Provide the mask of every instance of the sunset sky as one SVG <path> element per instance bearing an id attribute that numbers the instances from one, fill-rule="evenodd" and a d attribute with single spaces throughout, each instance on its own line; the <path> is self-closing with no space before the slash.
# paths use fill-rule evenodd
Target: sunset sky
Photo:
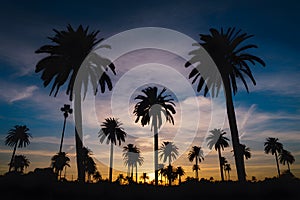
<path id="1" fill-rule="evenodd" d="M 263 145 L 267 137 L 277 137 L 287 150 L 291 151 L 297 161 L 291 166 L 292 173 L 300 178 L 300 83 L 299 79 L 300 67 L 299 11 L 300 5 L 299 1 L 287 1 L 283 4 L 272 1 L 198 1 L 151 1 L 147 2 L 135 1 L 85 1 L 81 4 L 76 4 L 71 1 L 51 1 L 47 2 L 37 1 L 1 1 L 0 18 L 2 28 L 0 36 L 0 175 L 6 173 L 13 149 L 4 145 L 5 135 L 15 125 L 27 125 L 33 137 L 28 147 L 17 150 L 17 154 L 24 154 L 32 162 L 26 171 L 32 171 L 37 167 L 49 167 L 51 157 L 58 151 L 63 122 L 63 115 L 60 109 L 66 103 L 73 105 L 65 94 L 65 87 L 61 88 L 57 97 L 49 96 L 50 88 L 44 88 L 40 75 L 34 72 L 36 63 L 45 55 L 38 55 L 33 52 L 45 44 L 50 44 L 49 36 L 53 36 L 53 28 L 63 30 L 68 23 L 75 27 L 79 25 L 89 26 L 91 30 L 100 30 L 98 37 L 108 39 L 118 33 L 135 28 L 148 27 L 160 27 L 174 30 L 199 42 L 199 34 L 208 33 L 210 28 L 235 27 L 255 36 L 247 42 L 259 45 L 253 52 L 267 63 L 265 68 L 258 65 L 252 68 L 257 83 L 255 87 L 249 82 L 250 94 L 245 91 L 240 83 L 239 91 L 234 100 L 241 143 L 251 148 L 252 158 L 245 161 L 248 180 L 253 176 L 259 179 L 276 176 L 276 166 L 274 156 L 265 154 Z M 114 61 L 117 75 L 110 74 L 114 89 L 104 94 L 90 95 L 83 105 L 84 145 L 92 150 L 100 172 L 104 178 L 108 177 L 109 145 L 99 143 L 98 134 L 101 122 L 107 117 L 112 116 L 119 117 L 128 136 L 125 144 L 115 148 L 114 159 L 115 177 L 120 173 L 127 173 L 122 160 L 122 147 L 129 143 L 135 143 L 141 150 L 145 163 L 138 169 L 140 173 L 147 172 L 153 179 L 153 134 L 149 126 L 143 127 L 139 124 L 134 123 L 133 108 L 135 103 L 134 98 L 145 86 L 155 84 L 166 87 L 175 100 L 176 108 L 175 125 L 167 124 L 163 126 L 159 134 L 159 141 L 172 141 L 178 146 L 180 155 L 173 165 L 183 167 L 187 176 L 194 176 L 192 165 L 187 158 L 187 154 L 193 145 L 202 146 L 205 150 L 205 159 L 200 165 L 200 177 L 220 179 L 216 150 L 210 151 L 203 144 L 210 127 L 213 111 L 221 123 L 219 127 L 226 131 L 231 144 L 223 153 L 231 165 L 231 179 L 237 179 L 232 150 L 230 132 L 222 99 L 214 103 L 212 99 L 189 89 L 196 89 L 187 78 L 191 69 L 184 68 L 185 60 L 172 53 L 157 49 L 142 49 L 124 54 Z M 67 169 L 67 179 L 76 179 L 76 171 L 74 141 L 74 120 L 72 114 L 67 121 L 63 150 L 71 157 L 71 168 Z M 130 85 L 130 80 L 143 81 L 148 84 Z M 124 41 L 121 45 L 133 45 L 134 41 Z M 280 165 L 281 171 L 286 170 L 287 166 Z M 159 82 L 150 82 L 154 80 L 162 80 Z M 152 79 L 154 74 L 157 79 Z"/>

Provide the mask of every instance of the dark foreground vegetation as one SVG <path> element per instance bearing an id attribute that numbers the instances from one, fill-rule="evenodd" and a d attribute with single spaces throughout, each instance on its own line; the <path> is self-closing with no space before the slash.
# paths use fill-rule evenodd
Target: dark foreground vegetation
<path id="1" fill-rule="evenodd" d="M 216 182 L 204 181 L 196 182 L 194 181 L 184 182 L 179 186 L 157 186 L 145 184 L 140 184 L 120 185 L 116 183 L 103 182 L 93 183 L 64 182 L 55 181 L 55 177 L 34 174 L 24 175 L 19 175 L 13 174 L 0 177 L 1 199 L 51 199 L 55 200 L 78 199 L 161 199 L 236 199 L 299 199 L 300 195 L 300 180 L 296 178 L 286 177 L 267 179 L 263 181 L 240 183 L 231 181 L 229 182 Z"/>

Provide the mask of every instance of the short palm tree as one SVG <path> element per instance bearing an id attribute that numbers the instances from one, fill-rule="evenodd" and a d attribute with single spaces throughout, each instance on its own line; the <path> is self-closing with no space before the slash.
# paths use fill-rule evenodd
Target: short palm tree
<path id="1" fill-rule="evenodd" d="M 283 147 L 282 143 L 278 142 L 279 139 L 278 138 L 268 137 L 267 139 L 266 137 L 266 142 L 264 144 L 265 147 L 264 150 L 266 154 L 272 153 L 270 154 L 275 155 L 275 158 L 277 166 L 278 178 L 280 175 L 280 170 L 278 160 L 278 153 L 281 153 L 282 149 L 283 151 Z"/>
<path id="2" fill-rule="evenodd" d="M 226 177 L 226 173 L 225 166 L 228 162 L 226 158 L 222 156 L 220 160 L 223 171 L 224 169 L 225 179 Z"/>
<path id="3" fill-rule="evenodd" d="M 295 159 L 294 156 L 291 154 L 292 153 L 284 149 L 279 153 L 279 159 L 280 163 L 284 165 L 287 164 L 289 173 L 290 171 L 290 164 L 293 164 L 295 161 Z"/>
<path id="4" fill-rule="evenodd" d="M 70 113 L 71 115 L 73 111 L 73 109 L 69 106 L 71 105 L 65 104 L 64 103 L 64 107 L 61 107 L 61 111 L 63 112 L 64 118 L 63 129 L 62 133 L 60 146 L 59 151 L 60 153 L 62 150 L 63 142 L 65 130 L 66 122 L 66 120 Z"/>
<path id="5" fill-rule="evenodd" d="M 224 148 L 228 147 L 229 145 L 228 141 L 230 140 L 228 138 L 224 136 L 227 133 L 220 129 L 214 129 L 209 132 L 211 133 L 207 138 L 208 142 L 208 146 L 211 150 L 214 147 L 217 152 L 218 150 L 219 160 L 220 168 L 221 180 L 224 181 L 223 169 L 222 160 L 221 149 L 224 150 Z"/>
<path id="6" fill-rule="evenodd" d="M 137 168 L 138 164 L 140 167 L 143 163 L 144 159 L 140 154 L 140 152 L 139 148 L 138 148 L 132 144 L 128 144 L 127 146 L 123 147 L 123 156 L 124 164 L 128 166 L 128 170 L 127 175 L 128 177 L 130 173 L 130 166 L 131 168 L 131 178 L 133 178 L 133 169 L 135 166 L 136 170 L 136 183 L 138 178 L 137 173 Z"/>
<path id="7" fill-rule="evenodd" d="M 20 148 L 25 147 L 30 144 L 30 140 L 28 140 L 32 137 L 30 133 L 29 132 L 29 128 L 25 125 L 15 125 L 14 128 L 10 129 L 8 133 L 6 134 L 8 134 L 5 139 L 5 145 L 12 147 L 13 147 L 13 151 L 10 163 L 9 164 L 9 172 L 11 171 L 12 165 L 11 165 L 13 161 L 16 151 L 17 147 Z"/>
<path id="8" fill-rule="evenodd" d="M 112 182 L 112 178 L 113 160 L 113 146 L 117 144 L 117 140 L 119 145 L 120 146 L 122 142 L 125 142 L 126 133 L 121 126 L 122 126 L 122 123 L 116 118 L 106 118 L 104 122 L 101 125 L 102 127 L 99 132 L 100 143 L 103 143 L 104 140 L 107 139 L 106 142 L 108 145 L 109 143 L 111 144 L 110 153 L 110 162 L 109 177 L 109 181 Z"/>
<path id="9" fill-rule="evenodd" d="M 139 179 L 143 179 L 145 185 L 147 179 L 149 179 L 149 175 L 148 177 L 147 173 L 143 173 L 143 175 L 139 177 L 141 178 Z"/>
<path id="10" fill-rule="evenodd" d="M 230 175 L 231 167 L 229 163 L 228 163 L 224 165 L 224 170 L 227 171 L 228 176 L 228 180 L 230 180 Z"/>
<path id="11" fill-rule="evenodd" d="M 193 146 L 189 153 L 188 154 L 188 158 L 190 162 L 193 162 L 195 159 L 195 165 L 199 166 L 198 165 L 198 160 L 200 163 L 203 159 L 204 160 L 203 152 L 200 146 Z M 198 174 L 198 167 L 196 171 L 195 169 L 195 178 L 198 180 L 199 179 Z"/>
<path id="12" fill-rule="evenodd" d="M 60 152 L 56 154 L 51 158 L 51 166 L 54 170 L 55 174 L 61 179 L 61 175 L 64 168 L 65 167 L 70 167 L 69 163 L 70 161 L 70 159 L 65 152 Z"/>
<path id="13" fill-rule="evenodd" d="M 162 179 L 164 171 L 164 164 L 160 163 L 158 165 L 158 172 L 161 177 L 160 183 L 162 184 L 163 180 L 162 182 Z"/>
<path id="14" fill-rule="evenodd" d="M 89 148 L 85 147 L 82 148 L 83 164 L 85 173 L 87 177 L 88 182 L 91 182 L 91 177 L 96 173 L 97 169 L 96 164 L 93 159 L 92 156 L 92 152 Z"/>
<path id="15" fill-rule="evenodd" d="M 161 113 L 164 113 L 167 121 L 174 124 L 174 120 L 172 114 L 175 114 L 176 112 L 174 108 L 175 104 L 173 103 L 174 99 L 170 98 L 170 95 L 165 95 L 166 89 L 167 88 L 163 88 L 161 92 L 158 92 L 158 87 L 148 87 L 142 90 L 145 95 L 139 95 L 135 97 L 135 100 L 140 100 L 135 106 L 133 113 L 137 117 L 134 123 L 141 121 L 141 125 L 144 126 L 150 123 L 150 119 L 152 118 L 152 122 L 151 127 L 153 127 L 154 135 L 154 157 L 155 179 L 155 185 L 158 185 L 158 130 L 162 124 L 162 120 Z"/>
<path id="16" fill-rule="evenodd" d="M 179 183 L 180 185 L 181 183 L 181 177 L 185 175 L 185 172 L 182 167 L 181 168 L 180 166 L 176 168 L 176 173 L 178 177 Z"/>
<path id="17" fill-rule="evenodd" d="M 185 68 L 197 63 L 197 67 L 194 68 L 189 75 L 189 78 L 193 78 L 192 84 L 198 80 L 197 92 L 204 88 L 204 96 L 207 96 L 209 90 L 212 97 L 217 96 L 222 85 L 223 85 L 225 94 L 228 119 L 230 128 L 233 148 L 236 155 L 235 160 L 238 177 L 238 181 L 246 182 L 243 156 L 239 151 L 239 137 L 236 120 L 235 112 L 232 95 L 237 93 L 237 79 L 240 79 L 248 93 L 248 86 L 245 77 L 249 77 L 255 86 L 256 82 L 251 72 L 250 65 L 254 65 L 257 63 L 265 67 L 264 61 L 258 57 L 251 54 L 247 51 L 258 47 L 255 45 L 249 44 L 241 46 L 243 42 L 253 36 L 246 33 L 242 33 L 240 29 L 237 32 L 235 28 L 230 28 L 226 31 L 222 29 L 219 31 L 214 28 L 210 29 L 211 34 L 200 34 L 201 43 L 193 44 L 196 46 L 203 46 L 198 49 L 194 50 L 189 53 L 193 57 L 185 64 Z M 204 66 L 198 63 L 203 62 L 200 55 L 202 51 L 202 47 L 208 52 L 218 69 L 211 68 L 207 69 L 208 66 Z"/>
<path id="18" fill-rule="evenodd" d="M 96 171 L 93 175 L 93 179 L 97 182 L 98 182 L 102 180 L 102 176 L 100 172 L 98 171 Z"/>
<path id="19" fill-rule="evenodd" d="M 25 168 L 29 167 L 30 161 L 25 157 L 27 156 L 21 155 L 15 155 L 13 161 L 11 165 L 12 165 L 12 169 L 17 172 L 23 173 Z"/>
<path id="20" fill-rule="evenodd" d="M 82 124 L 81 103 L 82 99 L 81 92 L 81 87 L 84 86 L 84 97 L 86 95 L 89 79 L 93 85 L 94 93 L 96 94 L 98 90 L 97 88 L 100 84 L 101 92 L 105 92 L 106 84 L 110 91 L 112 88 L 112 83 L 106 71 L 110 68 L 115 75 L 115 66 L 108 59 L 103 58 L 92 52 L 92 51 L 103 39 L 97 39 L 98 31 L 89 32 L 89 27 L 85 28 L 81 25 L 75 30 L 71 25 L 67 25 L 67 30 L 60 30 L 52 29 L 55 33 L 54 37 L 47 37 L 55 44 L 48 45 L 44 45 L 34 52 L 38 54 L 42 53 L 48 55 L 39 61 L 36 66 L 35 73 L 41 73 L 41 77 L 44 87 L 46 87 L 50 84 L 52 84 L 50 95 L 54 94 L 55 98 L 60 88 L 67 83 L 66 93 L 69 97 L 70 102 L 74 99 L 75 113 L 75 121 L 76 125 L 75 130 L 76 150 L 78 175 L 78 179 L 80 182 L 84 182 L 85 176 L 81 153 L 81 150 L 83 146 L 82 137 Z M 86 58 L 87 62 L 84 62 Z"/>

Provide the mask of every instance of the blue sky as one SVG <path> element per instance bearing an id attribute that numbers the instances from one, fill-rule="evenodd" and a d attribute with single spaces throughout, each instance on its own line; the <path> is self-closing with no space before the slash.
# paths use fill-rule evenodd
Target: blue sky
<path id="1" fill-rule="evenodd" d="M 240 28 L 247 33 L 256 35 L 248 42 L 257 44 L 259 48 L 255 50 L 255 54 L 262 58 L 266 63 L 266 67 L 254 66 L 252 69 L 257 82 L 257 87 L 250 86 L 250 95 L 241 88 L 234 98 L 240 131 L 244 133 L 241 140 L 253 150 L 253 158 L 245 163 L 250 166 L 248 174 L 264 178 L 264 173 L 255 171 L 259 165 L 270 171 L 269 177 L 276 174 L 274 159 L 271 155 L 264 155 L 262 146 L 265 138 L 271 136 L 278 137 L 287 149 L 297 158 L 291 170 L 300 178 L 300 124 L 300 86 L 299 81 L 300 63 L 298 59 L 300 52 L 300 40 L 298 35 L 300 31 L 298 13 L 300 5 L 297 1 L 284 1 L 285 4 L 272 1 L 152 1 L 147 2 L 135 1 L 125 1 L 121 3 L 117 1 L 86 1 L 81 4 L 77 4 L 72 1 L 53 1 L 49 2 L 33 1 L 2 1 L 0 12 L 0 20 L 2 27 L 0 34 L 0 131 L 0 174 L 5 173 L 12 149 L 4 146 L 4 138 L 8 130 L 16 124 L 26 124 L 35 138 L 27 149 L 20 149 L 20 153 L 27 154 L 32 163 L 30 170 L 49 165 L 50 156 L 57 152 L 63 116 L 59 109 L 63 104 L 68 102 L 63 90 L 59 94 L 57 98 L 49 97 L 50 88 L 43 88 L 39 75 L 34 73 L 35 65 L 42 56 L 34 53 L 41 45 L 50 43 L 46 36 L 53 36 L 52 29 L 64 29 L 66 25 L 70 23 L 75 27 L 80 24 L 89 25 L 91 30 L 100 30 L 99 37 L 108 38 L 120 32 L 139 27 L 160 27 L 172 29 L 187 35 L 199 42 L 199 33 L 208 33 L 209 28 L 227 28 L 233 26 Z M 99 160 L 107 158 L 108 148 L 100 146 L 93 128 L 86 136 L 86 143 L 94 152 L 95 158 Z M 202 165 L 203 177 L 218 176 L 214 159 L 216 158 L 215 152 L 211 152 L 207 157 L 207 163 Z M 67 124 L 66 141 L 66 149 L 72 157 L 74 153 L 73 120 L 71 115 Z M 106 104 L 110 100 L 111 93 L 97 96 L 102 113 L 110 113 L 104 109 Z M 120 71 L 115 80 L 119 80 L 126 71 L 125 67 L 116 70 Z M 201 99 L 201 106 L 210 105 L 209 99 Z M 230 151 L 227 149 L 228 159 L 234 164 Z M 141 127 L 133 125 L 128 129 L 136 131 Z M 136 141 L 137 144 L 144 145 L 152 141 Z M 188 70 L 182 69 L 182 73 L 188 74 Z M 102 174 L 107 174 L 107 170 L 103 168 Z M 224 130 L 229 129 L 225 121 Z M 167 126 L 166 132 L 173 129 Z M 191 171 L 188 165 L 185 171 Z M 169 139 L 167 133 L 164 139 Z M 178 163 L 184 163 L 183 158 Z M 151 167 L 146 165 L 144 170 Z M 75 171 L 74 164 L 71 171 Z"/>

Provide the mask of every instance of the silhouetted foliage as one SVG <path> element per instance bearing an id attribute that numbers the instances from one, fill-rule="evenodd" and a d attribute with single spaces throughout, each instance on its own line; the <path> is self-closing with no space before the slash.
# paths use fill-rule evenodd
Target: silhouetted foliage
<path id="1" fill-rule="evenodd" d="M 198 174 L 198 170 L 200 169 L 198 165 L 198 161 L 200 162 L 205 159 L 204 158 L 203 152 L 201 148 L 202 147 L 195 146 L 194 145 L 188 154 L 188 158 L 190 162 L 194 162 L 192 161 L 195 160 L 195 165 L 198 167 L 193 166 L 193 171 L 195 171 L 195 177 L 198 181 L 199 177 Z"/>
<path id="2" fill-rule="evenodd" d="M 283 149 L 283 145 L 279 142 L 277 141 L 280 139 L 276 138 L 271 137 L 267 138 L 266 137 L 266 142 L 264 144 L 265 147 L 264 150 L 266 154 L 272 153 L 270 154 L 275 155 L 276 164 L 277 164 L 278 177 L 280 177 L 280 170 L 278 160 L 278 153 L 280 153 Z"/>
<path id="3" fill-rule="evenodd" d="M 21 155 L 15 155 L 13 160 L 11 164 L 13 171 L 17 171 L 18 172 L 23 173 L 25 168 L 29 167 L 30 161 L 25 157 L 27 156 Z"/>
<path id="4" fill-rule="evenodd" d="M 60 152 L 56 154 L 51 158 L 51 166 L 54 170 L 57 176 L 61 179 L 61 175 L 64 168 L 65 167 L 70 167 L 69 162 L 70 162 L 70 158 L 66 155 L 68 154 L 64 152 Z"/>
<path id="5" fill-rule="evenodd" d="M 290 171 L 290 164 L 292 164 L 296 161 L 295 160 L 294 156 L 291 154 L 292 153 L 284 149 L 283 148 L 279 154 L 279 159 L 280 163 L 284 165 L 287 164 L 288 168 L 288 171 Z"/>

